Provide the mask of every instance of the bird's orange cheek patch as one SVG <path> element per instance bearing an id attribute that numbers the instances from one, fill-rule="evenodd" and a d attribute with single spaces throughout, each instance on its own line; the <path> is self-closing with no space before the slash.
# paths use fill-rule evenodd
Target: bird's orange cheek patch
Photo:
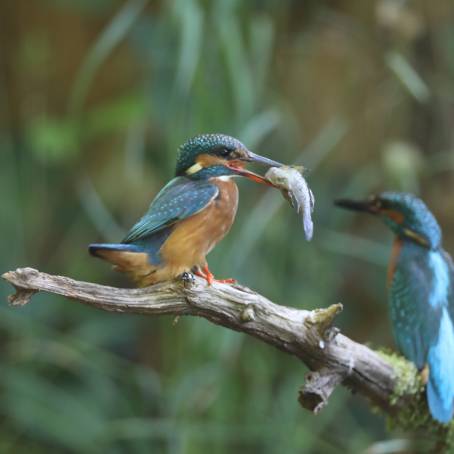
<path id="1" fill-rule="evenodd" d="M 218 165 L 225 165 L 228 161 L 220 157 L 215 156 L 207 154 L 200 154 L 196 159 L 196 163 L 200 165 L 200 166 L 204 168 L 213 166 Z"/>
<path id="2" fill-rule="evenodd" d="M 242 160 L 227 160 L 220 157 L 207 154 L 201 154 L 196 159 L 196 163 L 203 168 L 212 166 L 221 165 L 235 169 L 240 169 L 244 168 L 245 164 Z"/>
<path id="3" fill-rule="evenodd" d="M 397 211 L 393 210 L 381 210 L 382 215 L 383 214 L 398 224 L 403 224 L 404 220 L 404 215 L 401 213 Z"/>

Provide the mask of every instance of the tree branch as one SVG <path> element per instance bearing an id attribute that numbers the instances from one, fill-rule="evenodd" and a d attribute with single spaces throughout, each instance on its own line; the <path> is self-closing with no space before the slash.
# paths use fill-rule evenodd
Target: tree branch
<path id="1" fill-rule="evenodd" d="M 216 324 L 238 331 L 246 333 L 297 357 L 313 371 L 309 373 L 305 384 L 300 391 L 299 400 L 302 406 L 316 413 L 325 406 L 330 395 L 337 385 L 341 383 L 367 398 L 376 406 L 391 415 L 396 414 L 415 392 L 413 388 L 399 382 L 402 374 L 385 356 L 349 339 L 332 326 L 333 319 L 342 309 L 342 304 L 335 304 L 327 308 L 311 311 L 295 309 L 275 304 L 244 286 L 213 283 L 210 287 L 200 278 L 163 283 L 142 289 L 122 289 L 78 281 L 65 277 L 46 274 L 29 267 L 5 273 L 2 277 L 16 287 L 16 294 L 9 297 L 11 305 L 22 305 L 27 303 L 35 293 L 40 291 L 57 294 L 107 311 L 140 313 L 150 315 L 189 315 L 203 317 Z M 414 367 L 406 380 L 417 381 Z M 400 389 L 400 396 L 396 399 L 395 390 Z"/>

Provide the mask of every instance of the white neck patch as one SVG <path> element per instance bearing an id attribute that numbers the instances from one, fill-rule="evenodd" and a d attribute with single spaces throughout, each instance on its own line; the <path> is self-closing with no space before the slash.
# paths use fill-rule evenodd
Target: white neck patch
<path id="1" fill-rule="evenodd" d="M 203 167 L 201 164 L 197 163 L 195 163 L 195 164 L 188 168 L 185 172 L 187 175 L 191 175 L 198 172 L 199 171 L 203 169 Z"/>

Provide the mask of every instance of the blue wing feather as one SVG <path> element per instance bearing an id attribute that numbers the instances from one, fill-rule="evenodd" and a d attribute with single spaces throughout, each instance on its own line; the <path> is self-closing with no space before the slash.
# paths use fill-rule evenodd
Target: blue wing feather
<path id="1" fill-rule="evenodd" d="M 150 236 L 171 226 L 176 222 L 184 219 L 197 213 L 207 206 L 218 194 L 218 190 L 217 186 L 211 183 L 203 181 L 194 181 L 184 177 L 177 177 L 169 182 L 158 194 L 151 204 L 147 212 L 131 229 L 123 240 L 122 243 L 142 243 Z"/>
<path id="2" fill-rule="evenodd" d="M 390 313 L 396 342 L 403 355 L 414 362 L 419 369 L 423 368 L 427 360 L 428 349 L 436 341 L 436 329 L 439 325 L 441 313 L 440 308 L 428 304 L 430 297 L 432 272 L 428 258 L 425 254 L 421 254 L 419 248 L 410 243 L 403 245 L 390 288 Z"/>
<path id="3" fill-rule="evenodd" d="M 89 246 L 90 253 L 103 258 L 104 251 L 113 251 L 135 253 L 148 253 L 149 262 L 153 265 L 161 265 L 160 249 L 172 231 L 175 223 L 196 214 L 204 208 L 217 196 L 219 191 L 217 186 L 205 181 L 194 181 L 184 177 L 177 177 L 169 182 L 158 194 L 151 204 L 146 214 L 134 225 L 120 244 L 93 244 Z"/>

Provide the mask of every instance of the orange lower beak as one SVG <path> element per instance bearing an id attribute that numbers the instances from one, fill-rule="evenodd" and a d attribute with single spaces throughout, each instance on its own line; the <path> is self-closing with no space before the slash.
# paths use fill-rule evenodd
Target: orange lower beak
<path id="1" fill-rule="evenodd" d="M 257 183 L 264 184 L 269 186 L 276 187 L 272 183 L 265 178 L 265 177 L 250 171 L 242 167 L 238 167 L 230 164 L 229 168 L 233 170 L 239 175 L 247 178 Z"/>
<path id="2" fill-rule="evenodd" d="M 245 156 L 236 161 L 232 161 L 227 165 L 230 169 L 234 170 L 237 174 L 247 178 L 257 183 L 264 184 L 273 187 L 277 187 L 265 178 L 265 177 L 245 169 L 244 167 L 245 163 L 250 162 L 261 164 L 270 167 L 281 167 L 283 164 L 265 157 L 258 155 L 247 150 Z"/>

